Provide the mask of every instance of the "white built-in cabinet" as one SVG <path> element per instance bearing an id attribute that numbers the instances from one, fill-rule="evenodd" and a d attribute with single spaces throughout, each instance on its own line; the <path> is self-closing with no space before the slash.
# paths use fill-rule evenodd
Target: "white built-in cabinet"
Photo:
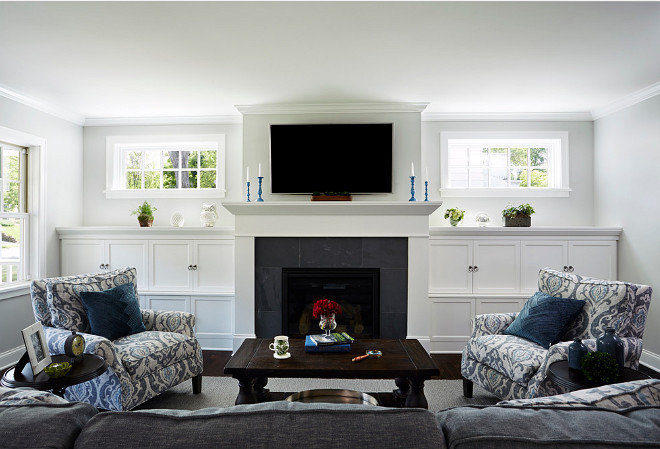
<path id="1" fill-rule="evenodd" d="M 518 312 L 529 296 L 538 290 L 538 273 L 541 268 L 548 267 L 558 270 L 602 279 L 617 280 L 617 244 L 621 228 L 506 228 L 498 227 L 476 228 L 456 228 L 441 227 L 431 228 L 429 243 L 429 276 L 430 328 L 431 352 L 460 352 L 471 334 L 471 319 L 478 314 L 505 312 Z"/>
<path id="2" fill-rule="evenodd" d="M 136 267 L 141 307 L 156 310 L 174 310 L 194 313 L 196 317 L 196 335 L 204 349 L 216 349 L 229 350 L 233 349 L 234 317 L 234 237 L 233 228 L 220 227 L 210 228 L 185 228 L 157 227 L 150 228 L 126 227 L 78 227 L 74 228 L 57 228 L 61 243 L 61 275 L 70 275 L 111 270 L 127 266 Z"/>

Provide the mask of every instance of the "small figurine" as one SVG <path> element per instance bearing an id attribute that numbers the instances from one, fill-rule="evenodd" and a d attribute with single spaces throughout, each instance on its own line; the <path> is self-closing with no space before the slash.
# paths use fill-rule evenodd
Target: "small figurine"
<path id="1" fill-rule="evenodd" d="M 200 216 L 200 220 L 202 224 L 206 227 L 213 227 L 218 219 L 216 205 L 215 203 L 208 204 L 202 203 L 202 210 Z"/>

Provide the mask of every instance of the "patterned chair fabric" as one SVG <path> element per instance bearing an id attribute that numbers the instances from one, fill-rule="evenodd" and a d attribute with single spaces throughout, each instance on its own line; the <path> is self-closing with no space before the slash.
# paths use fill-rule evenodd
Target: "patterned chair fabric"
<path id="1" fill-rule="evenodd" d="M 89 333 L 89 323 L 79 298 L 79 291 L 100 291 L 133 281 L 137 295 L 136 271 L 133 267 L 102 273 L 35 280 L 31 284 L 31 297 L 35 318 L 43 324 L 50 354 L 64 354 L 64 342 L 73 329 L 83 334 L 86 342 L 85 352 L 102 356 L 110 367 L 104 374 L 90 381 L 67 388 L 65 398 L 70 401 L 87 402 L 99 408 L 110 410 L 130 410 L 149 399 L 184 381 L 201 375 L 203 366 L 201 346 L 194 336 L 195 316 L 184 312 L 142 310 L 142 318 L 146 328 L 145 332 L 122 337 L 114 341 Z"/>
<path id="2" fill-rule="evenodd" d="M 535 343 L 518 337 L 503 335 L 504 330 L 512 323 L 517 314 L 513 313 L 479 315 L 474 318 L 472 335 L 463 351 L 461 369 L 464 380 L 475 382 L 501 399 L 523 399 L 567 393 L 564 389 L 547 379 L 548 366 L 556 361 L 567 360 L 569 343 L 576 337 L 581 338 L 590 351 L 596 350 L 596 338 L 603 334 L 606 327 L 612 326 L 623 341 L 625 366 L 637 369 L 642 351 L 642 339 L 652 292 L 651 287 L 623 282 L 599 280 L 545 268 L 540 270 L 538 285 L 541 292 L 560 298 L 571 298 L 585 301 L 585 305 L 577 316 L 564 331 L 560 342 L 546 349 Z"/>

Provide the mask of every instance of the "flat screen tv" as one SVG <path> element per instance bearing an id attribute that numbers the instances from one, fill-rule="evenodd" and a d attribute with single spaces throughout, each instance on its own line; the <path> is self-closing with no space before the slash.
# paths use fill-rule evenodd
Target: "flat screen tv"
<path id="1" fill-rule="evenodd" d="M 370 124 L 270 124 L 270 144 L 271 192 L 275 194 L 304 194 L 334 192 L 348 192 L 352 194 L 373 193 L 392 193 L 393 123 L 374 123 Z"/>

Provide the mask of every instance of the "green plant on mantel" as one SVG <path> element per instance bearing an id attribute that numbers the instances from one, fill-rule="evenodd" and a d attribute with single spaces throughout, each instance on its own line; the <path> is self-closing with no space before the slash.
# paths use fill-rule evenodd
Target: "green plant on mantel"
<path id="1" fill-rule="evenodd" d="M 535 213 L 534 209 L 529 203 L 525 203 L 518 206 L 512 206 L 507 208 L 502 211 L 502 216 L 511 218 L 519 216 L 530 216 Z"/>

